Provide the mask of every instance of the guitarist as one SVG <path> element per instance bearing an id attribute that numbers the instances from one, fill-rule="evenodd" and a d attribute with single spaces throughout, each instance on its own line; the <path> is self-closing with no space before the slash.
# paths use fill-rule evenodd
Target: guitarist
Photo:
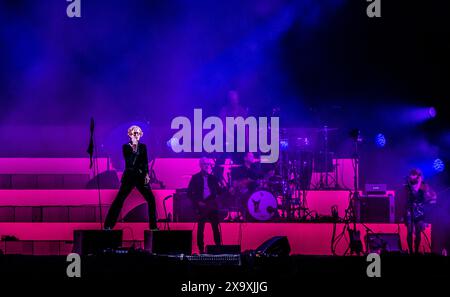
<path id="1" fill-rule="evenodd" d="M 200 253 L 204 253 L 204 229 L 206 221 L 211 223 L 215 245 L 221 245 L 221 237 L 219 227 L 219 222 L 217 198 L 218 194 L 222 191 L 219 185 L 219 181 L 212 173 L 214 163 L 212 159 L 210 159 L 205 157 L 200 159 L 200 165 L 201 171 L 198 173 L 192 176 L 188 188 L 188 196 L 193 202 L 197 215 L 198 228 L 197 231 L 197 243 Z"/>
<path id="2" fill-rule="evenodd" d="M 406 205 L 404 215 L 405 213 L 405 221 L 407 228 L 407 241 L 410 254 L 419 253 L 419 249 L 421 240 L 421 233 L 427 227 L 425 210 L 427 205 L 436 203 L 436 195 L 423 180 L 423 175 L 420 169 L 412 169 L 407 177 L 406 190 Z M 414 252 L 413 249 L 413 235 L 415 236 L 414 243 Z"/>

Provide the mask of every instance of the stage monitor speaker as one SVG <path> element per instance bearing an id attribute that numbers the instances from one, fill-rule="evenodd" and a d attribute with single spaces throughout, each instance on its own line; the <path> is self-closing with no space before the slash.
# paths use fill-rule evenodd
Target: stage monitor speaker
<path id="1" fill-rule="evenodd" d="M 214 255 L 221 254 L 240 254 L 241 250 L 241 246 L 239 245 L 218 245 L 220 246 L 214 245 L 207 245 L 206 250 L 208 255 L 209 254 L 216 254 Z"/>
<path id="2" fill-rule="evenodd" d="M 180 230 L 166 231 L 160 230 L 156 231 L 146 230 L 144 233 L 144 246 L 145 250 L 151 253 L 158 254 L 183 254 L 190 255 L 192 252 L 192 230 Z"/>
<path id="3" fill-rule="evenodd" d="M 274 257 L 282 257 L 289 256 L 291 250 L 289 242 L 287 237 L 285 236 L 275 236 L 266 241 L 257 248 L 255 252 L 259 255 L 263 256 Z"/>
<path id="4" fill-rule="evenodd" d="M 108 250 L 112 250 L 116 249 L 120 247 L 122 243 L 122 238 L 123 234 L 122 230 L 74 230 L 74 241 L 73 252 L 83 255 L 96 254 L 100 254 Z"/>
<path id="5" fill-rule="evenodd" d="M 396 233 L 369 233 L 365 236 L 366 250 L 367 253 L 375 253 L 396 252 L 402 252 L 400 236 Z"/>
<path id="6" fill-rule="evenodd" d="M 173 212 L 174 222 L 196 222 L 197 218 L 194 206 L 191 200 L 187 196 L 187 189 L 180 189 L 176 191 L 173 197 Z"/>

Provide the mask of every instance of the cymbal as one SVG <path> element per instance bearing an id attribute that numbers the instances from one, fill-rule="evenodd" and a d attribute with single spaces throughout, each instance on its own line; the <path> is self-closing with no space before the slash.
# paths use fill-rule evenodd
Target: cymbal
<path id="1" fill-rule="evenodd" d="M 226 164 L 222 165 L 219 165 L 219 167 L 226 168 L 237 168 L 242 166 L 243 165 L 235 164 Z"/>

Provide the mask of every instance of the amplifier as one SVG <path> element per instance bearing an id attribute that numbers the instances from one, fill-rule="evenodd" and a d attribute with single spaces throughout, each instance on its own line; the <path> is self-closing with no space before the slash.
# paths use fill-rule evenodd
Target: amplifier
<path id="1" fill-rule="evenodd" d="M 377 196 L 382 195 L 386 195 L 387 191 L 387 185 L 385 184 L 365 184 L 365 189 L 366 195 L 370 196 L 375 195 Z"/>
<path id="2" fill-rule="evenodd" d="M 174 222 L 197 222 L 197 217 L 194 206 L 191 200 L 188 198 L 186 189 L 178 189 L 173 196 L 173 214 Z"/>
<path id="3" fill-rule="evenodd" d="M 395 201 L 393 195 L 389 195 L 385 196 L 361 196 L 356 202 L 356 208 L 357 220 L 358 222 L 383 223 L 395 223 Z"/>
<path id="4" fill-rule="evenodd" d="M 402 252 L 400 236 L 396 233 L 368 233 L 365 238 L 366 246 L 366 252 L 371 253 L 399 252 Z"/>

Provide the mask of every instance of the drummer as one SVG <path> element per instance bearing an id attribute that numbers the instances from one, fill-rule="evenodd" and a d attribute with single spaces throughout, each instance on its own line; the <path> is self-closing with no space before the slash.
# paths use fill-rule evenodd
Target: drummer
<path id="1" fill-rule="evenodd" d="M 240 187 L 244 187 L 248 190 L 253 191 L 257 186 L 256 181 L 264 177 L 261 171 L 260 164 L 260 159 L 255 158 L 254 152 L 245 152 L 243 159 L 243 163 L 241 167 L 233 168 L 232 173 L 232 177 L 234 186 Z"/>

